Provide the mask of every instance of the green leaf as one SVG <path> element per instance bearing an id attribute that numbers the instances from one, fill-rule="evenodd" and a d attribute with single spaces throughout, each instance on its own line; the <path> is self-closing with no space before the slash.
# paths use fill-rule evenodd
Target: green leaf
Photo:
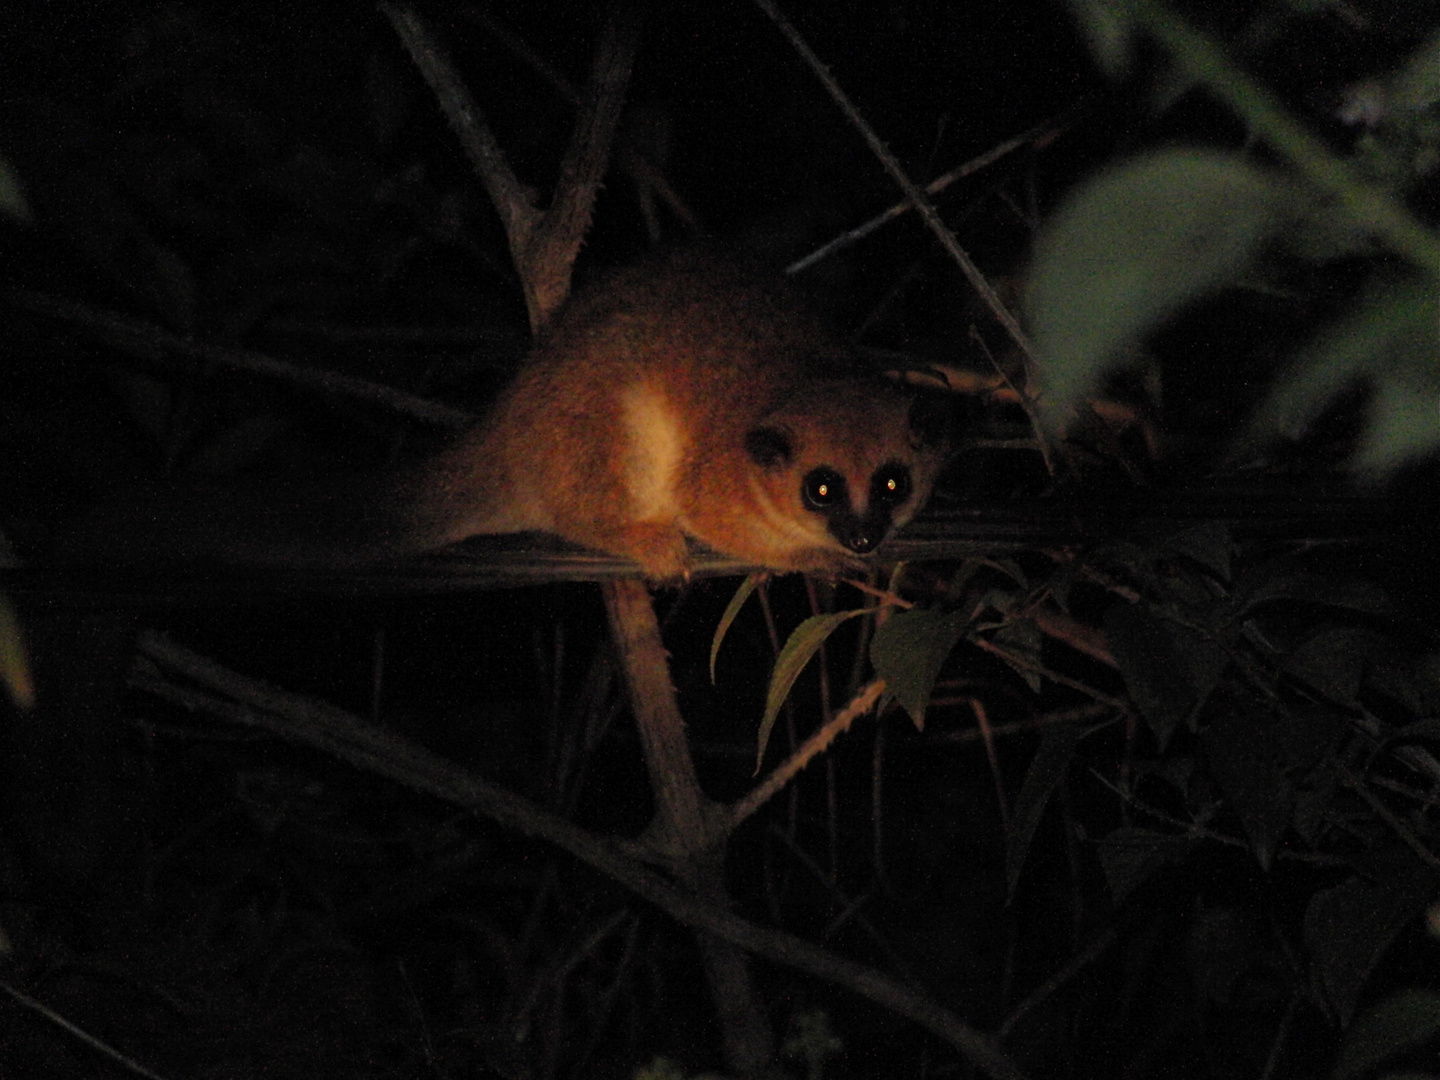
<path id="1" fill-rule="evenodd" d="M 1138 28 L 1122 6 L 1105 3 L 1104 0 L 1068 0 L 1068 4 L 1083 32 L 1091 51 L 1100 67 L 1112 78 L 1119 78 L 1128 68 Z"/>
<path id="2" fill-rule="evenodd" d="M 1418 112 L 1429 109 L 1440 102 L 1440 33 L 1432 33 L 1431 37 L 1410 55 L 1390 79 L 1390 91 L 1394 106 L 1399 109 Z"/>
<path id="3" fill-rule="evenodd" d="M 1180 309 L 1234 280 L 1273 231 L 1287 202 L 1284 182 L 1235 155 L 1210 150 L 1168 149 L 1138 157 L 1100 173 L 1074 190 L 1038 238 L 1026 305 L 1043 371 L 1047 410 L 1056 416 L 1090 391 L 1123 354 Z"/>
<path id="4" fill-rule="evenodd" d="M 35 689 L 28 662 L 23 636 L 17 615 L 6 597 L 0 593 L 0 677 L 10 698 L 17 708 L 27 711 L 35 706 Z"/>
<path id="5" fill-rule="evenodd" d="M 1152 729 L 1160 749 L 1164 750 L 1177 726 L 1187 721 L 1212 692 L 1229 659 L 1214 641 L 1190 628 L 1155 615 L 1143 605 L 1120 604 L 1108 611 L 1104 621 L 1107 638 L 1129 693 Z"/>
<path id="6" fill-rule="evenodd" d="M 1347 1032 L 1336 1064 L 1331 1074 L 1331 1080 L 1353 1080 L 1366 1074 L 1382 1063 L 1429 1042 L 1440 1035 L 1440 994 L 1430 990 L 1409 989 L 1394 993 L 1359 1016 Z"/>
<path id="7" fill-rule="evenodd" d="M 1440 445 L 1440 388 L 1394 373 L 1379 379 L 1366 421 L 1366 432 L 1355 461 L 1357 471 L 1375 477 L 1386 476 L 1408 462 L 1427 455 Z M 1434 355 L 1427 362 L 1434 365 Z"/>
<path id="8" fill-rule="evenodd" d="M 747 600 L 767 575 L 765 572 L 757 572 L 749 575 L 741 582 L 728 604 L 716 628 L 710 652 L 709 671 L 712 684 L 716 681 L 715 669 L 718 653 L 725 636 Z"/>
<path id="9" fill-rule="evenodd" d="M 884 679 L 889 690 L 906 710 L 916 727 L 923 729 L 925 713 L 941 667 L 968 626 L 968 619 L 960 612 L 931 609 L 913 609 L 893 614 L 875 633 L 870 650 L 871 661 L 879 677 Z"/>
<path id="10" fill-rule="evenodd" d="M 1271 433 L 1295 439 L 1314 421 L 1337 393 L 1368 377 L 1375 391 L 1356 465 L 1363 471 L 1382 474 L 1440 444 L 1440 379 L 1436 372 L 1437 285 L 1431 278 L 1415 278 L 1387 286 L 1362 303 L 1355 314 L 1325 335 L 1297 359 L 1258 414 L 1251 434 L 1262 438 Z"/>
<path id="11" fill-rule="evenodd" d="M 1394 850 L 1384 864 L 1365 877 L 1356 876 L 1311 897 L 1304 918 L 1304 936 L 1319 988 L 1344 1023 L 1348 1022 L 1366 980 L 1394 939 L 1434 898 L 1440 883 L 1440 875 L 1406 851 Z"/>
<path id="12" fill-rule="evenodd" d="M 1031 762 L 1014 806 L 1006 839 L 1007 900 L 1012 898 L 1035 832 L 1053 790 L 1066 774 L 1086 727 L 1083 723 L 1052 724 L 1046 728 L 1039 748 Z"/>
<path id="13" fill-rule="evenodd" d="M 766 706 L 758 737 L 756 764 L 756 773 L 760 769 L 775 720 L 796 679 L 818 649 L 840 625 L 852 618 L 871 613 L 873 609 L 866 608 L 811 616 L 801 623 L 782 647 L 768 686 Z"/>

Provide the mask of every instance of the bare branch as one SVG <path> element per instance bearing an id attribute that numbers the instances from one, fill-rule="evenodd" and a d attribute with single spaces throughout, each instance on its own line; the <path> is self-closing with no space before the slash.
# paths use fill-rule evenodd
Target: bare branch
<path id="1" fill-rule="evenodd" d="M 219 368 L 254 374 L 337 397 L 379 405 L 420 422 L 453 429 L 464 428 L 475 421 L 473 413 L 413 395 L 385 385 L 288 361 L 253 351 L 198 342 L 192 338 L 172 333 L 150 323 L 132 319 L 107 311 L 37 293 L 22 291 L 7 294 L 5 299 L 20 308 L 81 327 L 131 355 L 158 365 L 174 355 Z"/>
<path id="2" fill-rule="evenodd" d="M 237 674 L 152 632 L 141 639 L 144 657 L 220 695 L 203 699 L 154 673 L 137 675 L 131 680 L 143 689 L 249 727 L 265 729 L 291 742 L 312 747 L 364 770 L 486 816 L 505 827 L 551 843 L 611 877 L 677 920 L 762 956 L 844 987 L 922 1026 L 951 1045 L 977 1067 L 999 1080 L 1024 1080 L 1024 1074 L 995 1039 L 971 1026 L 929 997 L 880 972 L 841 957 L 787 933 L 753 924 L 671 883 L 624 854 L 620 842 L 604 840 L 502 788 L 457 767 L 429 751 L 318 700 L 284 692 Z"/>
<path id="3" fill-rule="evenodd" d="M 533 327 L 543 326 L 568 295 L 572 266 L 589 229 L 596 197 L 608 166 L 643 25 L 643 8 L 639 0 L 615 0 L 596 51 L 590 82 L 580 102 L 571 141 L 562 161 L 551 206 L 534 234 L 511 244 L 526 292 Z"/>
<path id="4" fill-rule="evenodd" d="M 476 171 L 501 219 L 513 255 L 526 248 L 541 217 L 533 190 L 521 182 L 510 167 L 505 155 L 473 97 L 423 20 L 409 5 L 381 3 L 380 8 L 390 21 L 414 62 L 430 86 L 469 160 Z"/>
<path id="5" fill-rule="evenodd" d="M 963 249 L 934 206 L 904 170 L 898 160 L 864 119 L 826 67 L 772 0 L 754 0 L 800 54 L 894 180 L 930 230 L 934 233 L 1003 326 L 1027 357 L 1033 357 L 1033 350 L 1028 338 L 995 289 Z"/>
<path id="6" fill-rule="evenodd" d="M 936 195 L 959 180 L 978 172 L 1020 148 L 1050 139 L 1065 125 L 1069 116 L 1061 115 L 1041 123 L 950 170 L 928 183 L 923 190 L 928 195 Z M 903 216 L 914 208 L 911 202 L 903 201 L 893 205 L 867 221 L 833 239 L 814 251 L 787 266 L 784 272 L 788 275 L 798 274 L 838 252 L 853 245 L 891 221 Z"/>

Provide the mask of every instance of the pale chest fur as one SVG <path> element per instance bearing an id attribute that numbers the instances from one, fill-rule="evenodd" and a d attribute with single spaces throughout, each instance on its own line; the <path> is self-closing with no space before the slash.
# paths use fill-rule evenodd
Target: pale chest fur
<path id="1" fill-rule="evenodd" d="M 686 429 L 680 412 L 662 387 L 642 381 L 625 388 L 620 394 L 620 407 L 623 481 L 633 518 L 640 521 L 673 520 L 681 513 L 676 491 L 691 436 Z"/>

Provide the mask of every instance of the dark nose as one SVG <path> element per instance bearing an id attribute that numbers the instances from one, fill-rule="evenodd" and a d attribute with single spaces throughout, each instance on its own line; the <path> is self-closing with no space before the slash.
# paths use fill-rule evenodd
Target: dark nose
<path id="1" fill-rule="evenodd" d="M 877 543 L 875 538 L 868 530 L 858 529 L 847 538 L 847 546 L 857 554 L 866 554 L 873 550 Z"/>

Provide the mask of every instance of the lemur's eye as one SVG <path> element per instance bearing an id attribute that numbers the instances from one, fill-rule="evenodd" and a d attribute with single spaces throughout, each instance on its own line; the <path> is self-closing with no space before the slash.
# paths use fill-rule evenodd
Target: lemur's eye
<path id="1" fill-rule="evenodd" d="M 910 497 L 912 487 L 908 467 L 898 463 L 890 463 L 877 470 L 872 480 L 871 500 L 891 505 L 898 505 Z"/>
<path id="2" fill-rule="evenodd" d="M 844 477 L 834 470 L 827 468 L 817 468 L 808 473 L 802 482 L 802 497 L 807 508 L 816 511 L 824 511 L 839 505 L 846 505 L 848 498 Z"/>

